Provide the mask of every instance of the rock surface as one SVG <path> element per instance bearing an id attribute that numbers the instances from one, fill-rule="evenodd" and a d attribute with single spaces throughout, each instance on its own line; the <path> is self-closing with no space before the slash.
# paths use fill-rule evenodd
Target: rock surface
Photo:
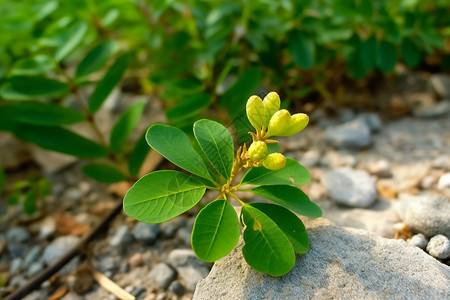
<path id="1" fill-rule="evenodd" d="M 311 247 L 307 255 L 297 256 L 296 264 L 291 272 L 281 277 L 273 277 L 262 274 L 250 268 L 244 260 L 241 251 L 242 243 L 226 257 L 218 261 L 207 278 L 198 283 L 193 299 L 338 299 L 448 299 L 450 295 L 450 268 L 431 257 L 421 250 L 400 240 L 390 240 L 372 235 L 364 231 L 338 227 L 324 219 L 305 221 L 310 237 Z"/>

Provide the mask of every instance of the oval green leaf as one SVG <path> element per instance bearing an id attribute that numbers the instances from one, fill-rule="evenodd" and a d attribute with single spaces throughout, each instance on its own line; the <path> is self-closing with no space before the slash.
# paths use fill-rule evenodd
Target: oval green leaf
<path id="1" fill-rule="evenodd" d="M 174 122 L 180 122 L 187 119 L 197 115 L 204 110 L 211 104 L 211 98 L 208 94 L 202 93 L 191 96 L 184 100 L 178 105 L 170 109 L 166 113 L 167 117 Z"/>
<path id="2" fill-rule="evenodd" d="M 3 86 L 0 91 L 0 96 L 7 100 L 34 100 L 44 98 L 50 98 L 64 96 L 69 92 L 69 87 L 66 83 L 56 80 L 43 77 L 27 76 L 14 76 L 9 78 L 9 82 L 4 85 Z"/>
<path id="3" fill-rule="evenodd" d="M 91 95 L 89 99 L 88 106 L 90 112 L 95 113 L 101 106 L 115 86 L 118 84 L 122 77 L 129 64 L 130 60 L 130 54 L 124 54 L 120 56 L 108 70 L 104 76 L 97 85 L 94 91 Z"/>
<path id="4" fill-rule="evenodd" d="M 144 131 L 144 134 L 139 138 L 134 147 L 129 157 L 129 161 L 128 170 L 131 176 L 134 177 L 138 175 L 140 169 L 148 154 L 150 150 L 150 148 L 146 140 L 146 134 Z"/>
<path id="5" fill-rule="evenodd" d="M 115 41 L 105 41 L 92 49 L 84 58 L 79 65 L 75 73 L 75 77 L 78 78 L 86 76 L 100 69 L 112 55 L 116 53 L 120 49 L 119 44 Z"/>
<path id="6" fill-rule="evenodd" d="M 378 66 L 382 72 L 389 72 L 393 70 L 395 66 L 397 59 L 396 50 L 395 46 L 391 43 L 386 41 L 381 41 L 378 45 L 378 50 L 377 52 L 378 56 L 377 60 Z"/>
<path id="7" fill-rule="evenodd" d="M 204 194 L 206 189 L 204 185 L 193 178 L 194 177 L 175 171 L 165 170 L 153 172 L 141 178 L 135 184 L 126 194 L 124 200 L 124 210 L 127 215 L 145 223 L 158 223 L 166 221 L 173 218 L 195 206 L 201 199 Z"/>
<path id="8" fill-rule="evenodd" d="M 43 55 L 38 55 L 31 58 L 27 58 L 19 60 L 14 66 L 10 74 L 15 76 L 20 75 L 40 75 L 46 73 L 54 68 L 54 64 L 52 60 L 49 56 Z"/>
<path id="9" fill-rule="evenodd" d="M 106 149 L 94 141 L 87 139 L 73 132 L 63 128 L 50 126 L 46 126 L 22 124 L 13 132 L 19 137 L 24 140 L 35 144 L 43 148 L 54 151 L 76 156 L 82 158 L 99 158 L 108 156 L 108 153 Z"/>
<path id="10" fill-rule="evenodd" d="M 214 121 L 203 119 L 198 121 L 194 125 L 194 134 L 201 148 L 208 159 L 215 169 L 226 179 L 230 179 L 233 164 L 234 152 L 234 143 L 231 135 L 227 129 L 222 125 Z"/>
<path id="11" fill-rule="evenodd" d="M 206 178 L 211 178 L 204 163 L 199 154 L 194 149 L 187 135 L 179 129 L 168 125 L 159 124 L 155 124 L 148 129 L 146 136 L 147 141 L 149 145 L 167 159 L 176 165 L 198 176 Z"/>
<path id="12" fill-rule="evenodd" d="M 93 164 L 88 164 L 83 167 L 83 172 L 90 177 L 100 182 L 109 183 L 113 183 L 122 181 L 126 179 L 126 177 L 120 170 L 113 166 L 106 164 L 97 163 Z"/>
<path id="13" fill-rule="evenodd" d="M 282 276 L 291 270 L 295 264 L 295 253 L 292 244 L 283 232 L 273 220 L 253 206 L 247 205 L 243 205 L 241 212 L 243 221 L 246 227 L 244 231 L 243 237 L 245 244 L 242 250 L 243 255 L 248 264 L 257 271 L 274 276 Z"/>
<path id="14" fill-rule="evenodd" d="M 290 241 L 294 248 L 294 251 L 299 254 L 303 254 L 307 252 L 309 248 L 309 238 L 304 225 L 300 219 L 293 213 L 289 210 L 281 206 L 273 204 L 265 203 L 252 203 L 250 205 L 256 208 L 272 219 L 283 232 Z"/>
<path id="15" fill-rule="evenodd" d="M 313 67 L 315 62 L 315 46 L 314 41 L 310 38 L 304 33 L 300 31 L 293 31 L 289 36 L 289 41 L 288 46 L 289 50 L 294 62 L 300 67 L 304 69 L 309 69 Z"/>
<path id="16" fill-rule="evenodd" d="M 144 102 L 137 102 L 129 108 L 124 112 L 116 123 L 111 133 L 110 140 L 110 145 L 113 152 L 118 153 L 122 150 L 130 135 L 136 127 L 142 115 L 144 108 Z"/>
<path id="17" fill-rule="evenodd" d="M 202 260 L 208 262 L 213 262 L 227 255 L 236 245 L 239 239 L 240 234 L 240 230 L 238 218 L 236 212 L 227 200 L 217 200 L 210 203 L 200 211 L 196 218 L 191 238 L 192 247 L 197 256 Z"/>
<path id="18" fill-rule="evenodd" d="M 64 35 L 64 39 L 60 46 L 55 53 L 55 60 L 60 61 L 63 59 L 78 46 L 84 37 L 87 31 L 88 27 L 87 23 L 83 21 L 80 21 L 68 29 Z"/>
<path id="19" fill-rule="evenodd" d="M 22 103 L 13 103 L 8 105 L 0 106 L 0 118 L 3 118 L 12 121 L 30 124 L 44 125 L 51 126 L 64 125 L 77 123 L 85 120 L 84 114 L 74 109 L 50 103 L 36 102 L 24 102 Z"/>
<path id="20" fill-rule="evenodd" d="M 293 186 L 285 185 L 268 185 L 266 186 L 261 186 L 248 191 L 253 193 L 259 196 L 277 203 L 297 213 L 310 217 L 316 218 L 322 216 L 322 212 L 319 206 L 312 202 L 305 193 L 298 188 Z"/>
<path id="21" fill-rule="evenodd" d="M 272 171 L 267 169 L 263 167 L 253 168 L 248 171 L 242 179 L 241 184 L 264 185 L 300 185 L 307 184 L 311 180 L 311 176 L 307 169 L 301 165 L 295 160 L 291 158 L 286 158 L 286 163 L 285 167 L 279 170 Z"/>
<path id="22" fill-rule="evenodd" d="M 417 66 L 420 62 L 420 53 L 419 49 L 414 41 L 408 38 L 405 38 L 402 44 L 402 56 L 404 61 L 407 66 L 413 67 Z"/>

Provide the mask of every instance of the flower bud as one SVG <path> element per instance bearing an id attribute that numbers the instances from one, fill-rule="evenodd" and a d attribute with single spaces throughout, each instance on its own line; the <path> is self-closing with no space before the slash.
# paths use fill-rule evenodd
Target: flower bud
<path id="1" fill-rule="evenodd" d="M 263 101 L 264 105 L 269 116 L 269 118 L 273 116 L 280 108 L 280 99 L 279 95 L 275 92 L 270 92 L 270 93 L 266 95 Z"/>
<path id="2" fill-rule="evenodd" d="M 309 118 L 306 114 L 300 113 L 291 116 L 290 122 L 288 126 L 285 129 L 279 136 L 289 136 L 295 134 L 299 132 L 305 128 L 309 122 Z"/>
<path id="3" fill-rule="evenodd" d="M 286 160 L 284 156 L 280 153 L 273 153 L 266 156 L 266 157 L 263 161 L 263 166 L 268 169 L 271 170 L 278 170 L 284 167 L 286 163 Z"/>
<path id="4" fill-rule="evenodd" d="M 253 161 L 257 162 L 261 160 L 265 157 L 266 157 L 267 151 L 267 146 L 264 142 L 260 141 L 259 141 L 252 143 L 252 144 L 249 148 L 247 153 L 248 153 L 250 159 Z"/>
<path id="5" fill-rule="evenodd" d="M 287 110 L 283 109 L 278 111 L 274 114 L 270 120 L 268 127 L 268 130 L 265 136 L 265 137 L 276 136 L 277 136 L 284 132 L 285 128 L 289 125 L 291 117 L 290 113 Z"/>
<path id="6" fill-rule="evenodd" d="M 247 116 L 250 122 L 256 130 L 260 130 L 267 127 L 267 125 L 269 117 L 267 113 L 267 111 L 260 97 L 256 96 L 251 96 L 248 100 L 246 106 L 246 110 Z"/>

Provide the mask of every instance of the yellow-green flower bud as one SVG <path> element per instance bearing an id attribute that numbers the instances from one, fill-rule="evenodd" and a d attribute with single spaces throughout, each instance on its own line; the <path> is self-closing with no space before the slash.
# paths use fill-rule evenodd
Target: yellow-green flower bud
<path id="1" fill-rule="evenodd" d="M 266 156 L 266 157 L 263 161 L 263 166 L 268 169 L 271 170 L 278 170 L 284 167 L 286 163 L 286 158 L 280 153 L 273 153 Z"/>
<path id="2" fill-rule="evenodd" d="M 291 116 L 290 122 L 288 126 L 285 129 L 279 136 L 289 136 L 297 133 L 304 129 L 308 124 L 309 122 L 309 118 L 306 114 L 300 113 Z"/>
<path id="3" fill-rule="evenodd" d="M 265 137 L 276 136 L 277 136 L 283 133 L 287 126 L 289 125 L 291 117 L 290 113 L 287 110 L 284 109 L 277 111 L 271 118 L 268 126 L 268 130 L 265 136 Z"/>
<path id="4" fill-rule="evenodd" d="M 275 92 L 270 92 L 270 93 L 266 95 L 263 101 L 264 104 L 267 112 L 269 116 L 269 118 L 273 116 L 280 108 L 280 99 L 279 95 Z"/>
<path id="5" fill-rule="evenodd" d="M 249 148 L 247 154 L 248 152 L 249 157 L 252 161 L 257 162 L 263 159 L 267 154 L 267 146 L 264 142 L 260 141 L 259 141 L 252 143 L 252 144 Z"/>
<path id="6" fill-rule="evenodd" d="M 268 121 L 269 117 L 267 113 L 267 111 L 260 97 L 256 96 L 251 96 L 248 100 L 246 106 L 246 110 L 247 116 L 250 122 L 256 130 L 261 130 L 262 128 L 266 128 Z"/>

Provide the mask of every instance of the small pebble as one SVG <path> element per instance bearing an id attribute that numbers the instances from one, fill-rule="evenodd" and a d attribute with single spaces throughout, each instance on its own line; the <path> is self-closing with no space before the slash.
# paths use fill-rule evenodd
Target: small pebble
<path id="1" fill-rule="evenodd" d="M 26 242 L 30 239 L 30 235 L 27 230 L 23 227 L 13 227 L 7 231 L 7 238 L 9 243 L 22 243 Z"/>
<path id="2" fill-rule="evenodd" d="M 143 257 L 141 253 L 137 252 L 138 253 L 133 254 L 128 260 L 130 267 L 136 267 L 142 265 L 143 261 Z"/>
<path id="3" fill-rule="evenodd" d="M 425 249 L 428 243 L 428 239 L 422 234 L 415 234 L 417 235 L 413 235 L 407 242 L 411 245 L 418 247 L 422 249 Z"/>
<path id="4" fill-rule="evenodd" d="M 169 285 L 168 290 L 170 292 L 175 293 L 173 294 L 179 295 L 183 294 L 184 290 L 184 288 L 180 281 L 176 280 Z"/>
<path id="5" fill-rule="evenodd" d="M 441 259 L 447 259 L 450 255 L 450 242 L 448 238 L 446 236 L 442 235 L 437 235 L 433 237 L 432 237 L 429 242 L 426 248 L 426 249 L 430 255 L 436 258 Z"/>
<path id="6" fill-rule="evenodd" d="M 67 189 L 65 193 L 65 197 L 72 201 L 80 201 L 83 196 L 83 194 L 79 189 L 72 187 L 68 189 Z"/>
<path id="7" fill-rule="evenodd" d="M 450 188 L 450 173 L 444 173 L 439 179 L 438 183 L 438 187 L 439 189 L 443 189 Z"/>
<path id="8" fill-rule="evenodd" d="M 56 223 L 53 217 L 49 216 L 48 216 L 40 223 L 40 227 L 39 238 L 44 240 L 48 238 L 53 235 L 56 229 Z"/>
<path id="9" fill-rule="evenodd" d="M 114 234 L 109 241 L 110 246 L 114 247 L 123 248 L 129 245 L 130 242 L 132 242 L 132 236 L 129 229 L 126 225 L 123 225 L 118 228 L 117 229 Z"/>
<path id="10" fill-rule="evenodd" d="M 31 249 L 27 254 L 25 257 L 24 262 L 24 264 L 26 267 L 37 261 L 41 253 L 41 249 L 42 250 L 40 245 L 36 245 L 31 248 Z"/>
<path id="11" fill-rule="evenodd" d="M 44 268 L 44 266 L 42 262 L 38 261 L 33 263 L 32 263 L 30 267 L 29 267 L 27 271 L 27 275 L 28 277 L 32 277 L 40 273 Z"/>
<path id="12" fill-rule="evenodd" d="M 12 275 L 16 275 L 19 274 L 22 268 L 23 262 L 22 258 L 18 257 L 12 260 L 10 267 L 10 272 Z"/>
<path id="13" fill-rule="evenodd" d="M 154 244 L 157 239 L 158 236 L 160 231 L 159 224 L 150 224 L 144 223 L 138 222 L 133 229 L 132 233 L 135 238 L 140 241 L 144 243 L 149 245 Z"/>
<path id="14" fill-rule="evenodd" d="M 176 272 L 173 268 L 168 265 L 164 263 L 160 263 L 156 265 L 155 265 L 149 274 L 150 279 L 157 284 L 163 288 L 166 288 L 170 283 L 172 281 L 176 278 Z"/>
<path id="15" fill-rule="evenodd" d="M 137 298 L 141 296 L 144 296 L 145 294 L 146 289 L 143 287 L 139 287 L 135 289 L 134 289 L 132 293 L 131 294 Z"/>

